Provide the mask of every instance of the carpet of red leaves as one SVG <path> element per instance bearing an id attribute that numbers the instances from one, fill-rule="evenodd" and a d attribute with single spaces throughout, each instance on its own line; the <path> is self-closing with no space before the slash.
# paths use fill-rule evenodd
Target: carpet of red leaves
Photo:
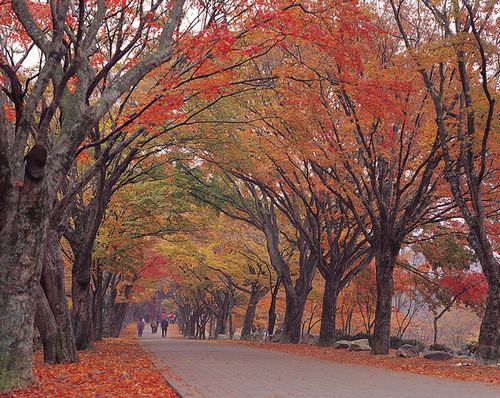
<path id="1" fill-rule="evenodd" d="M 395 351 L 392 349 L 390 355 L 382 356 L 377 356 L 371 355 L 367 352 L 354 352 L 341 349 L 335 349 L 332 347 L 322 347 L 305 344 L 286 344 L 266 342 L 255 342 L 242 340 L 233 342 L 248 345 L 253 347 L 284 352 L 306 357 L 312 357 L 330 361 L 364 365 L 390 369 L 396 371 L 406 371 L 421 374 L 445 378 L 450 378 L 471 381 L 477 381 L 495 384 L 500 384 L 500 366 L 478 364 L 474 359 L 455 358 L 444 361 L 436 361 L 424 359 L 423 357 L 409 358 L 400 358 L 395 356 Z M 470 364 L 470 366 L 457 366 L 458 363 L 465 364 Z M 228 341 L 221 341 L 225 343 Z"/>
<path id="2" fill-rule="evenodd" d="M 3 397 L 62 397 L 80 398 L 95 397 L 155 397 L 178 398 L 178 394 L 166 384 L 159 372 L 153 365 L 147 354 L 140 348 L 137 339 L 133 338 L 130 331 L 125 331 L 124 336 L 120 338 L 108 339 L 96 343 L 93 349 L 79 352 L 80 362 L 72 364 L 48 365 L 43 363 L 42 352 L 36 352 L 34 360 L 34 373 L 37 380 L 35 384 L 29 388 L 14 390 Z"/>

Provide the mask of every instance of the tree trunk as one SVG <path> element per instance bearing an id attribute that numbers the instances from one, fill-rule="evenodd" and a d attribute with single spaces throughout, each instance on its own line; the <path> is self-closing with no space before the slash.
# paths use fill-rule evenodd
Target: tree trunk
<path id="1" fill-rule="evenodd" d="M 252 328 L 256 310 L 257 305 L 261 297 L 260 290 L 254 291 L 253 289 L 246 309 L 244 321 L 241 334 L 241 339 L 247 339 L 252 332 Z"/>
<path id="2" fill-rule="evenodd" d="M 38 322 L 36 323 L 39 328 L 42 340 L 51 340 L 50 344 L 44 344 L 44 358 L 45 362 L 55 363 L 74 362 L 78 360 L 74 339 L 71 319 L 66 297 L 64 283 L 64 262 L 62 256 L 60 245 L 60 236 L 55 230 L 51 229 L 48 233 L 44 256 L 44 261 L 40 283 L 41 283 L 43 299 L 37 302 L 37 307 L 48 305 L 52 315 L 47 319 L 42 319 L 38 316 Z M 38 323 L 43 322 L 49 322 L 49 319 L 53 319 L 55 323 L 56 331 L 57 336 L 44 336 L 43 331 L 48 329 Z M 49 348 L 51 352 L 45 352 L 45 347 Z M 42 308 L 39 310 L 46 313 L 46 309 Z"/>
<path id="3" fill-rule="evenodd" d="M 488 284 L 488 292 L 485 313 L 480 328 L 479 341 L 477 355 L 480 360 L 486 363 L 491 363 L 495 364 L 499 362 L 500 358 L 500 279 L 499 274 L 500 272 L 497 268 L 496 273 L 496 277 L 491 275 L 487 276 Z M 498 263 L 496 265 L 498 269 Z"/>
<path id="4" fill-rule="evenodd" d="M 274 330 L 276 319 L 276 313 L 275 311 L 277 296 L 281 282 L 281 278 L 278 278 L 274 287 L 273 288 L 271 295 L 271 301 L 270 306 L 268 312 L 268 335 L 271 336 L 274 334 Z"/>
<path id="5" fill-rule="evenodd" d="M 327 274 L 323 296 L 323 297 L 320 332 L 319 339 L 319 344 L 323 346 L 328 346 L 333 344 L 335 340 L 335 330 L 336 324 L 335 320 L 336 314 L 336 306 L 338 294 L 338 287 L 334 280 L 333 276 Z"/>
<path id="6" fill-rule="evenodd" d="M 36 289 L 39 285 L 44 246 L 48 221 L 47 207 L 48 197 L 43 179 L 33 182 L 27 174 L 21 187 L 17 187 L 12 179 L 21 177 L 11 174 L 10 166 L 0 157 L 0 300 L 0 393 L 8 391 L 14 387 L 23 387 L 32 383 L 32 363 Z"/>
<path id="7" fill-rule="evenodd" d="M 43 347 L 44 358 L 44 362 L 49 363 L 58 363 L 58 352 L 61 345 L 58 338 L 59 336 L 57 324 L 45 294 L 41 286 L 37 287 L 37 297 L 35 319 L 35 324 L 39 331 Z"/>
<path id="8" fill-rule="evenodd" d="M 381 252 L 377 254 L 376 259 L 377 304 L 376 307 L 374 331 L 371 353 L 377 355 L 385 355 L 389 353 L 390 343 L 391 320 L 392 308 L 393 282 L 393 272 L 395 264 L 396 256 L 399 250 L 396 250 L 394 255 L 394 251 Z"/>
<path id="9" fill-rule="evenodd" d="M 129 307 L 128 303 L 122 302 L 114 305 L 114 309 L 112 312 L 112 316 L 110 324 L 110 328 L 109 332 L 111 337 L 119 337 L 120 334 L 123 327 L 123 323 L 125 319 Z"/>
<path id="10" fill-rule="evenodd" d="M 300 343 L 302 318 L 307 297 L 307 293 L 301 295 L 297 295 L 294 297 L 290 294 L 286 294 L 286 305 L 283 334 L 280 342 L 285 343 L 291 343 L 295 344 Z"/>
<path id="11" fill-rule="evenodd" d="M 75 261 L 72 270 L 72 297 L 73 307 L 72 311 L 73 327 L 75 338 L 75 343 L 77 350 L 82 350 L 90 348 L 94 339 L 92 314 L 93 312 L 93 306 L 92 293 L 90 288 L 91 252 L 92 248 L 86 247 L 75 254 Z"/>

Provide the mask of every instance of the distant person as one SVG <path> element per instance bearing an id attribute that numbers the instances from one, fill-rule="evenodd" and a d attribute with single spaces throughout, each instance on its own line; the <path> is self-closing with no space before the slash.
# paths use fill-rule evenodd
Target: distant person
<path id="1" fill-rule="evenodd" d="M 176 317 L 174 313 L 172 312 L 170 312 L 169 317 L 169 322 L 173 324 L 174 322 L 175 324 L 175 319 Z"/>
<path id="2" fill-rule="evenodd" d="M 155 319 L 153 319 L 150 324 L 152 333 L 154 334 L 157 333 L 158 323 L 159 322 Z"/>
<path id="3" fill-rule="evenodd" d="M 167 316 L 165 312 L 164 311 L 161 315 L 161 320 L 167 319 Z"/>
<path id="4" fill-rule="evenodd" d="M 137 321 L 137 325 L 138 337 L 142 337 L 143 332 L 145 323 L 144 320 L 145 319 L 140 319 Z"/>
<path id="5" fill-rule="evenodd" d="M 162 333 L 162 337 L 167 337 L 167 331 L 169 323 L 167 319 L 165 318 L 166 319 L 162 319 L 161 324 Z"/>

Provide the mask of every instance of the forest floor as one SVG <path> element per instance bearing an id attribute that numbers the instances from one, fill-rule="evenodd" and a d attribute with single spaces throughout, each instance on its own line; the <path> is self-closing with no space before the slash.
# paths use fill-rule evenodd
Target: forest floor
<path id="1" fill-rule="evenodd" d="M 306 344 L 287 344 L 267 342 L 257 342 L 242 340 L 229 341 L 225 340 L 221 342 L 240 344 L 258 348 L 283 352 L 305 357 L 311 357 L 336 362 L 371 366 L 399 371 L 406 371 L 419 374 L 470 381 L 477 381 L 500 385 L 500 365 L 480 365 L 474 359 L 462 358 L 455 358 L 443 361 L 428 360 L 422 357 L 408 358 L 395 357 L 395 350 L 391 350 L 390 355 L 378 356 L 371 355 L 367 352 L 356 352 L 330 347 L 323 347 Z"/>
<path id="2" fill-rule="evenodd" d="M 155 397 L 178 398 L 178 394 L 166 384 L 162 376 L 152 363 L 150 358 L 141 348 L 135 335 L 134 325 L 129 325 L 120 338 L 107 338 L 95 343 L 94 348 L 79 352 L 79 362 L 72 364 L 61 364 L 57 365 L 43 364 L 43 352 L 36 352 L 34 358 L 34 373 L 36 380 L 34 385 L 25 389 L 17 389 L 1 397 L 69 397 L 73 398 L 86 397 Z"/>

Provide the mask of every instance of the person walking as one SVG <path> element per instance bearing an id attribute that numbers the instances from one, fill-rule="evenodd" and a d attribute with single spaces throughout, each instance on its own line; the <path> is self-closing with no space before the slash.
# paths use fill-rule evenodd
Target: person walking
<path id="1" fill-rule="evenodd" d="M 170 312 L 169 317 L 169 321 L 171 324 L 175 323 L 175 319 L 176 317 L 174 313 L 172 312 Z"/>
<path id="2" fill-rule="evenodd" d="M 137 321 L 137 325 L 138 337 L 142 337 L 143 332 L 145 323 L 144 320 L 145 319 L 140 319 Z"/>
<path id="3" fill-rule="evenodd" d="M 152 333 L 153 334 L 157 333 L 158 323 L 156 319 L 153 319 L 150 324 Z"/>
<path id="4" fill-rule="evenodd" d="M 167 319 L 166 318 L 161 321 L 162 335 L 162 337 L 167 337 L 167 331 L 169 323 Z"/>

